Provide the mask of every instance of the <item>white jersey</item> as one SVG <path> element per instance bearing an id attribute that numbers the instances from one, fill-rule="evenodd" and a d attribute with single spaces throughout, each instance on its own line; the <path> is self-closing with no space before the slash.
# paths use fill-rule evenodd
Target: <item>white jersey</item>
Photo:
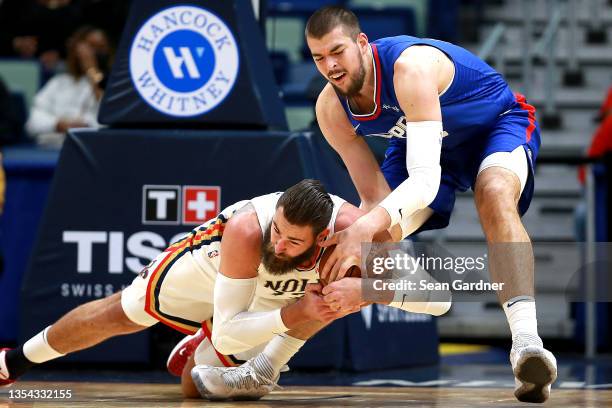
<path id="1" fill-rule="evenodd" d="M 214 278 L 219 270 L 221 251 L 221 240 L 225 225 L 232 216 L 246 205 L 251 204 L 255 211 L 263 234 L 270 225 L 276 210 L 276 204 L 282 193 L 277 192 L 238 202 L 224 209 L 217 218 L 210 220 L 195 229 L 192 233 L 191 251 L 197 263 L 209 277 Z M 258 282 L 255 297 L 271 299 L 289 299 L 303 296 L 307 283 L 318 283 L 318 265 L 323 251 L 319 250 L 311 264 L 302 268 L 293 270 L 281 275 L 271 274 L 261 263 L 258 269 Z M 342 198 L 329 194 L 334 204 L 332 215 L 328 226 L 330 234 L 334 234 L 334 226 L 340 207 L 346 202 Z"/>
<path id="2" fill-rule="evenodd" d="M 215 218 L 201 225 L 159 254 L 134 280 L 122 293 L 122 308 L 130 320 L 143 326 L 150 326 L 160 321 L 186 334 L 192 334 L 200 328 L 204 322 L 209 328 L 213 310 L 214 296 L 213 292 L 220 262 L 221 240 L 226 223 L 235 213 L 246 205 L 251 204 L 256 212 L 263 235 L 274 215 L 277 201 L 282 193 L 274 193 L 235 203 L 225 209 Z M 299 270 L 294 270 L 282 275 L 272 275 L 260 264 L 255 295 L 248 311 L 258 311 L 271 310 L 285 306 L 303 295 L 307 282 L 317 282 L 318 276 L 317 270 L 321 255 L 320 250 L 311 265 Z M 332 233 L 339 209 L 345 201 L 335 196 L 331 196 L 334 203 L 333 213 L 328 227 Z M 240 256 L 240 254 L 230 254 L 230 256 Z"/>

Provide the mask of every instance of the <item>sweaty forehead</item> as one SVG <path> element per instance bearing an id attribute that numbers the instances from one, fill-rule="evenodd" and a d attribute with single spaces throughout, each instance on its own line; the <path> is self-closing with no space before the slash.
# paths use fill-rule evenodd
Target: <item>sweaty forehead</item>
<path id="1" fill-rule="evenodd" d="M 312 53 L 324 52 L 329 51 L 339 46 L 346 45 L 352 42 L 351 38 L 346 34 L 342 27 L 336 27 L 331 31 L 320 38 L 316 38 L 308 36 L 307 39 L 308 45 L 310 46 Z"/>

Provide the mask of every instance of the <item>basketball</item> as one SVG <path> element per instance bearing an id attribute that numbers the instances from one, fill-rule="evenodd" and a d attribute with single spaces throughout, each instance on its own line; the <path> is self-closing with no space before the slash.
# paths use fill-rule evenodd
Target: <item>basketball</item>
<path id="1" fill-rule="evenodd" d="M 320 262 L 318 270 L 321 271 L 325 265 L 328 259 L 331 255 L 335 249 L 336 245 L 329 246 L 325 249 Z M 345 277 L 361 277 L 361 269 L 356 266 L 352 266 L 346 273 Z M 326 280 L 319 277 L 319 281 L 325 286 L 330 283 Z"/>

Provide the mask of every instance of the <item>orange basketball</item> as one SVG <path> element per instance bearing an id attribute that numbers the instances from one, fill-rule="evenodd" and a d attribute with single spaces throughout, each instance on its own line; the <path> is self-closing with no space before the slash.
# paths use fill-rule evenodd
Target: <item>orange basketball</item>
<path id="1" fill-rule="evenodd" d="M 336 245 L 333 245 L 327 248 L 326 248 L 321 258 L 319 265 L 319 270 L 322 270 L 327 260 L 332 253 L 335 249 Z M 356 266 L 352 266 L 347 272 L 345 276 L 348 277 L 361 277 L 361 272 L 360 268 Z M 325 280 L 320 278 L 320 282 L 325 286 L 329 283 Z"/>

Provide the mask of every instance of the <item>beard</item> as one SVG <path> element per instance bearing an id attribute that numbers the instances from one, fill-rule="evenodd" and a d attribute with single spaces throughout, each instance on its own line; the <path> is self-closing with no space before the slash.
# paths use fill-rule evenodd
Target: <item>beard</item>
<path id="1" fill-rule="evenodd" d="M 362 88 L 365 81 L 365 68 L 363 63 L 361 61 L 358 72 L 353 74 L 349 75 L 350 82 L 347 90 L 345 91 L 336 86 L 333 82 L 330 82 L 336 91 L 338 93 L 344 97 L 349 98 L 355 96 L 359 93 Z"/>
<path id="2" fill-rule="evenodd" d="M 295 257 L 280 257 L 275 254 L 274 247 L 270 242 L 271 232 L 271 222 L 265 230 L 261 247 L 261 255 L 262 263 L 267 270 L 273 275 L 283 275 L 295 269 L 300 265 L 311 259 L 316 249 L 316 243 L 315 243 L 303 253 Z"/>

